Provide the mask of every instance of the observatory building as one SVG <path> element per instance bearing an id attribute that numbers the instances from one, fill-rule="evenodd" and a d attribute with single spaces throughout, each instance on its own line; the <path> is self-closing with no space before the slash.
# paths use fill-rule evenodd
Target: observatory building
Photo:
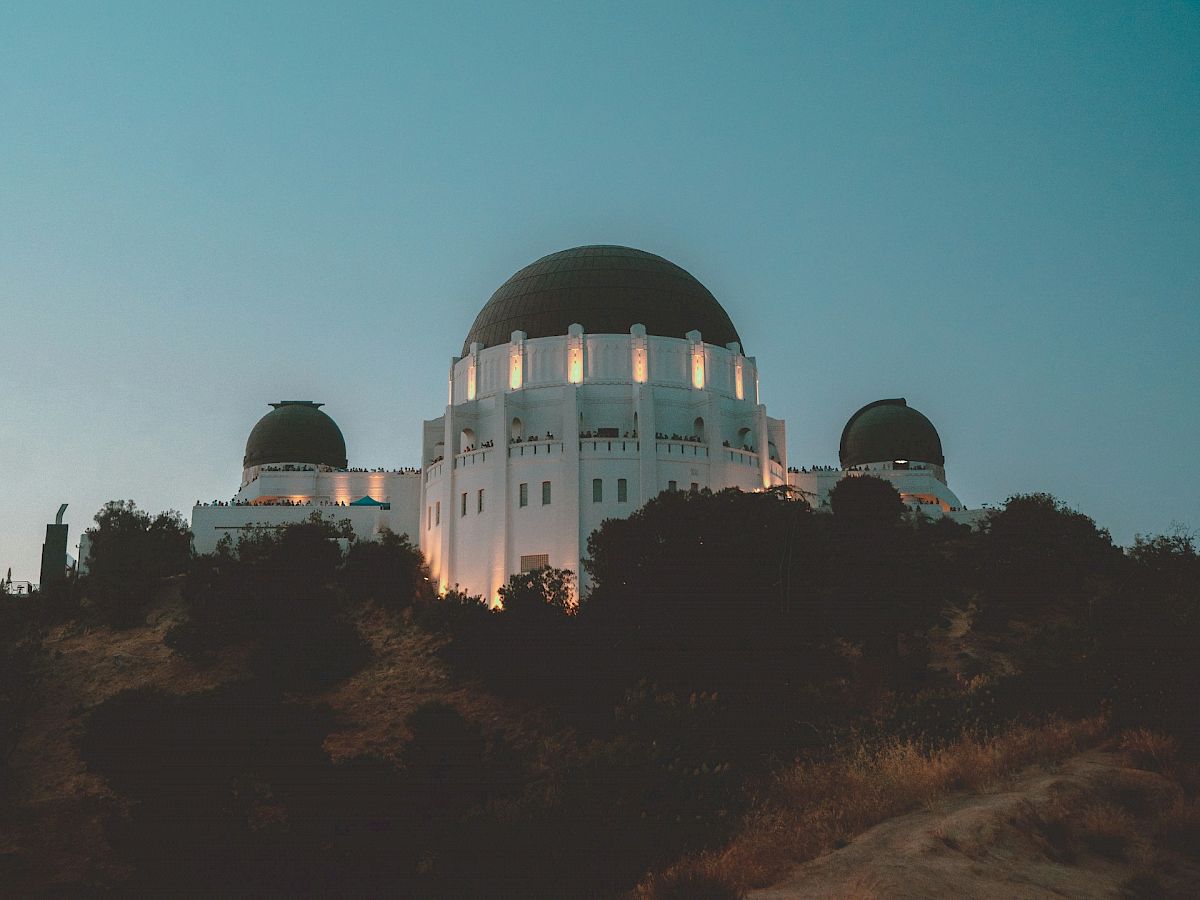
<path id="1" fill-rule="evenodd" d="M 909 507 L 931 516 L 946 516 L 965 523 L 973 523 L 981 516 L 978 510 L 966 510 L 946 482 L 945 463 L 940 436 L 928 418 L 908 405 L 904 398 L 879 400 L 868 404 L 852 415 L 843 429 L 839 446 L 839 468 L 792 469 L 789 473 L 789 484 L 816 509 L 829 509 L 828 494 L 841 478 L 867 474 L 889 481 Z"/>
<path id="2" fill-rule="evenodd" d="M 588 537 L 605 519 L 626 516 L 661 491 L 735 487 L 750 491 L 787 484 L 785 428 L 759 402 L 757 360 L 745 355 L 735 326 L 714 296 L 688 272 L 659 256 L 625 247 L 591 245 L 551 254 L 518 271 L 494 293 L 477 317 L 449 371 L 449 400 L 443 415 L 425 423 L 420 545 L 441 587 L 459 584 L 492 597 L 510 574 L 546 564 L 578 571 Z"/>
<path id="3" fill-rule="evenodd" d="M 319 408 L 324 404 L 307 401 L 280 401 L 254 426 L 247 441 L 239 490 L 229 502 L 196 503 L 192 515 L 193 544 L 197 553 L 211 553 L 225 536 L 234 544 L 247 530 L 301 522 L 316 513 L 333 522 L 349 520 L 356 536 L 370 539 L 384 530 L 415 535 L 420 479 L 418 470 L 366 470 L 349 468 L 345 440 L 337 423 Z"/>
<path id="4" fill-rule="evenodd" d="M 423 424 L 421 467 L 371 471 L 349 468 L 344 435 L 333 420 L 311 401 L 281 401 L 255 425 L 247 442 L 239 491 L 229 503 L 196 504 L 192 520 L 196 552 L 212 551 L 224 535 L 234 542 L 245 530 L 304 520 L 315 513 L 334 522 L 348 519 L 360 540 L 391 529 L 418 543 L 441 590 L 456 587 L 494 599 L 511 574 L 548 565 L 572 570 L 588 588 L 580 565 L 590 535 L 605 519 L 625 517 L 662 491 L 791 488 L 818 510 L 828 509 L 828 493 L 840 478 L 869 473 L 888 479 L 913 509 L 968 521 L 972 518 L 947 485 L 940 437 L 931 422 L 901 399 L 875 401 L 853 414 L 842 433 L 838 467 L 788 468 L 785 422 L 769 417 L 759 397 L 759 369 L 720 302 L 694 276 L 662 257 L 636 249 L 605 245 L 574 248 L 545 256 L 513 274 L 484 304 L 449 367 L 445 411 Z"/>

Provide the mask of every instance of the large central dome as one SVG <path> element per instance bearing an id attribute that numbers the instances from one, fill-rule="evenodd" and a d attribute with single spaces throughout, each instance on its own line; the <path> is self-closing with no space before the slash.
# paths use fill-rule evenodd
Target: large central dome
<path id="1" fill-rule="evenodd" d="M 627 334 L 632 325 L 642 323 L 650 335 L 683 338 L 688 331 L 699 330 L 705 343 L 722 346 L 740 339 L 729 317 L 708 289 L 684 269 L 657 255 L 623 246 L 595 245 L 564 250 L 545 256 L 513 274 L 492 296 L 479 313 L 466 338 L 462 355 L 467 356 L 471 344 L 477 342 L 487 347 L 508 343 L 513 331 L 524 331 L 529 338 L 565 335 L 572 324 L 580 323 L 586 332 L 597 334 Z"/>

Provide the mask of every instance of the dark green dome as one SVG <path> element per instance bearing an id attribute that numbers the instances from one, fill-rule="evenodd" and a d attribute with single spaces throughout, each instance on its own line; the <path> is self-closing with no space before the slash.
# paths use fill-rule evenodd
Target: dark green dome
<path id="1" fill-rule="evenodd" d="M 345 440 L 337 424 L 318 408 L 324 404 L 307 401 L 282 401 L 270 404 L 274 410 L 265 415 L 253 428 L 247 442 L 243 468 L 274 463 L 303 463 L 341 468 L 348 468 Z"/>
<path id="2" fill-rule="evenodd" d="M 578 322 L 590 334 L 628 334 L 632 325 L 641 323 L 650 335 L 683 338 L 688 331 L 699 330 L 705 343 L 721 346 L 741 340 L 728 315 L 708 289 L 684 269 L 659 256 L 623 246 L 597 245 L 563 250 L 541 258 L 512 275 L 490 298 L 478 315 L 464 343 L 463 356 L 467 356 L 471 344 L 478 342 L 487 347 L 508 343 L 513 332 L 519 330 L 534 338 L 567 334 L 569 326 Z"/>
<path id="3" fill-rule="evenodd" d="M 903 460 L 944 466 L 944 459 L 940 437 L 930 420 L 918 411 L 908 406 L 904 398 L 879 400 L 862 407 L 848 421 L 842 433 L 839 450 L 839 458 L 843 468 L 867 463 Z"/>

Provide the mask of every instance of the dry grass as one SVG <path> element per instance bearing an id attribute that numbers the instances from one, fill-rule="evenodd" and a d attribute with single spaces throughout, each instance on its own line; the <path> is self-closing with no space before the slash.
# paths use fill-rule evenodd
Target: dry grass
<path id="1" fill-rule="evenodd" d="M 1181 853 L 1194 859 L 1200 859 L 1200 797 L 1179 797 L 1158 819 L 1157 826 L 1156 843 Z"/>
<path id="2" fill-rule="evenodd" d="M 741 900 L 745 892 L 721 875 L 702 866 L 675 868 L 649 876 L 636 890 L 636 898 L 648 900 Z"/>
<path id="3" fill-rule="evenodd" d="M 794 865 L 840 847 L 879 822 L 935 803 L 953 791 L 990 786 L 1031 764 L 1059 762 L 1100 741 L 1107 726 L 1101 718 L 1070 722 L 1054 722 L 1038 727 L 1018 726 L 986 742 L 965 738 L 941 750 L 926 752 L 913 743 L 895 742 L 873 750 L 862 748 L 835 761 L 800 764 L 778 775 L 769 793 L 770 800 L 745 819 L 741 834 L 722 850 L 676 864 L 667 874 L 678 879 L 691 871 L 740 889 L 770 885 Z M 650 878 L 638 889 L 641 900 L 664 900 L 675 895 L 655 892 L 656 880 Z M 1098 816 L 1096 834 L 1113 832 L 1104 830 Z"/>
<path id="4" fill-rule="evenodd" d="M 1138 768 L 1161 773 L 1166 773 L 1174 768 L 1179 758 L 1180 746 L 1178 740 L 1173 737 L 1147 729 L 1141 728 L 1124 732 L 1121 737 L 1120 747 L 1127 755 L 1132 765 Z"/>
<path id="5" fill-rule="evenodd" d="M 1080 840 L 1088 849 L 1108 859 L 1119 860 L 1127 858 L 1131 850 L 1140 840 L 1138 824 L 1129 812 L 1111 803 L 1099 803 L 1084 809 L 1078 818 L 1077 831 Z"/>

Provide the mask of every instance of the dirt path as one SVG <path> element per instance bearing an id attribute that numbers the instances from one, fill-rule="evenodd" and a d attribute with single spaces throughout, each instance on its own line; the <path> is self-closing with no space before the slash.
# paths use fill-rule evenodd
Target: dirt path
<path id="1" fill-rule="evenodd" d="M 1200 897 L 1200 864 L 1154 846 L 1151 821 L 1182 797 L 1180 786 L 1156 773 L 1126 768 L 1116 755 L 1092 750 L 1053 768 L 1034 767 L 990 792 L 953 796 L 931 808 L 888 820 L 860 835 L 845 847 L 801 865 L 778 885 L 749 893 L 750 900 L 794 900 L 816 898 L 1013 898 Z"/>

